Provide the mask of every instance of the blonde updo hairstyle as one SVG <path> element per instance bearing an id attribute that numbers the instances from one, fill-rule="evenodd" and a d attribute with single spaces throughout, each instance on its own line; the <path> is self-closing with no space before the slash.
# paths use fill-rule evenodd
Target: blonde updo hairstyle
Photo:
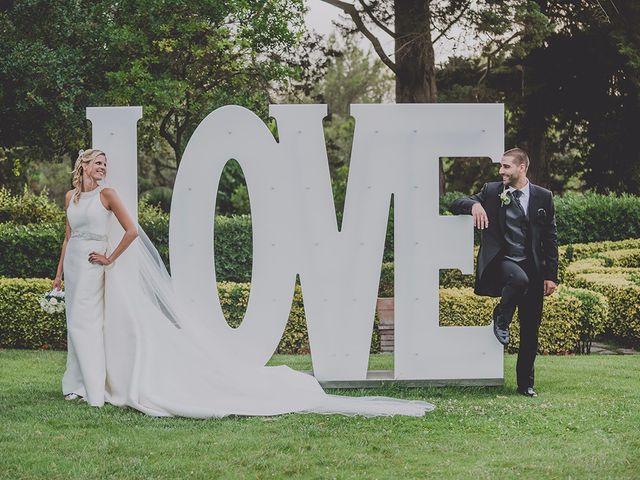
<path id="1" fill-rule="evenodd" d="M 96 149 L 89 149 L 87 150 L 80 150 L 72 174 L 72 184 L 75 189 L 73 196 L 74 203 L 78 203 L 83 185 L 83 173 L 88 165 L 100 155 L 106 156 L 103 151 Z"/>

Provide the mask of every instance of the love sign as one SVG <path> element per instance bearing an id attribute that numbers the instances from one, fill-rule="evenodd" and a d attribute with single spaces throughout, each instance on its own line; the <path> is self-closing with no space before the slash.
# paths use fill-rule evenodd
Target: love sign
<path id="1" fill-rule="evenodd" d="M 473 228 L 470 216 L 439 216 L 439 157 L 488 157 L 499 163 L 503 150 L 503 106 L 498 104 L 436 104 L 352 105 L 355 128 L 342 227 L 338 231 L 322 124 L 327 112 L 325 105 L 270 105 L 270 113 L 277 121 L 278 141 L 257 115 L 240 106 L 225 106 L 209 114 L 195 130 L 186 148 L 174 185 L 170 222 L 170 260 L 174 288 L 194 316 L 203 312 L 210 326 L 212 347 L 243 358 L 243 362 L 263 366 L 274 352 L 286 326 L 294 290 L 296 275 L 300 275 L 314 374 L 320 381 L 365 380 L 390 203 L 394 201 L 395 315 L 395 379 L 494 379 L 503 377 L 502 347 L 494 338 L 491 327 L 439 327 L 439 269 L 456 268 L 467 274 L 473 273 Z M 215 287 L 213 220 L 219 179 L 228 160 L 237 159 L 245 175 L 251 207 L 253 231 L 253 265 L 251 291 L 244 320 L 237 330 L 227 326 Z M 137 210 L 136 123 L 143 113 L 141 107 L 90 107 L 86 112 L 93 125 L 93 145 L 109 155 L 109 184 L 117 189 L 131 213 Z"/>

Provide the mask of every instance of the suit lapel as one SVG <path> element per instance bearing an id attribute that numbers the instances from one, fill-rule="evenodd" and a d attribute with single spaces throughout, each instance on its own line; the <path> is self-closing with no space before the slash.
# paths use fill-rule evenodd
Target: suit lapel
<path id="1" fill-rule="evenodd" d="M 528 212 L 527 212 L 529 223 L 533 224 L 535 219 L 534 215 L 537 211 L 537 194 L 536 196 L 537 188 L 535 185 L 530 182 L 529 195 Z"/>

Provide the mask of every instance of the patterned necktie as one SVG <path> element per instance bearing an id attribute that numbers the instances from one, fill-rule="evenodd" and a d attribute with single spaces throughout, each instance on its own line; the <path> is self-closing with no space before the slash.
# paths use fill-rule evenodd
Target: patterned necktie
<path id="1" fill-rule="evenodd" d="M 524 217 L 526 217 L 526 214 L 520 201 L 520 196 L 524 193 L 520 190 L 517 189 L 512 192 L 516 204 L 520 210 Z"/>

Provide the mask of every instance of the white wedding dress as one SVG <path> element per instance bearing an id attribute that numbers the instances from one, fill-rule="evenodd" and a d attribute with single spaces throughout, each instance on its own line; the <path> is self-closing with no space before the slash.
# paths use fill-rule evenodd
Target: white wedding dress
<path id="1" fill-rule="evenodd" d="M 375 416 L 384 415 L 421 416 L 435 408 L 427 402 L 378 397 L 351 397 L 326 394 L 314 377 L 285 367 L 254 367 L 213 349 L 204 324 L 208 319 L 181 314 L 180 302 L 172 291 L 170 278 L 157 252 L 141 229 L 138 237 L 115 263 L 107 267 L 87 262 L 90 251 L 108 252 L 113 244 L 109 236 L 109 220 L 113 214 L 102 205 L 99 188 L 81 194 L 78 204 L 71 202 L 66 213 L 72 232 L 64 258 L 68 344 L 67 366 L 62 382 L 63 394 L 74 393 L 83 396 L 90 405 L 101 406 L 106 402 L 120 406 L 128 406 L 152 416 L 219 417 L 230 415 L 271 415 L 296 412 Z M 138 278 L 118 269 L 118 263 L 125 255 L 137 265 Z"/>

